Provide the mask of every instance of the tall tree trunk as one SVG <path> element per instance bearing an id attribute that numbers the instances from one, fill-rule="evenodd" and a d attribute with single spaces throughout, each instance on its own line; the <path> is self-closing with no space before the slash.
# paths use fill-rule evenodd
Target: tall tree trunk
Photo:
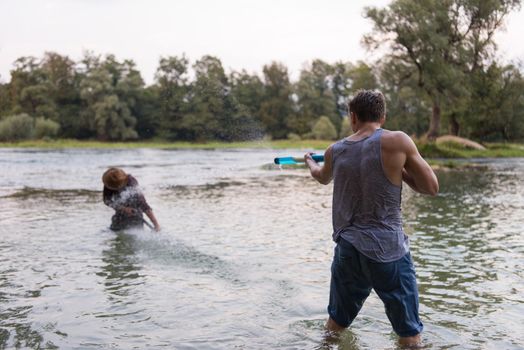
<path id="1" fill-rule="evenodd" d="M 455 113 L 452 113 L 450 117 L 449 124 L 449 131 L 451 135 L 457 136 L 459 135 L 460 127 L 460 126 L 456 118 L 456 117 Z"/>
<path id="2" fill-rule="evenodd" d="M 431 117 L 429 129 L 426 136 L 430 140 L 434 140 L 439 136 L 440 124 L 441 114 L 439 98 L 440 97 L 436 96 L 433 99 L 432 117 Z"/>

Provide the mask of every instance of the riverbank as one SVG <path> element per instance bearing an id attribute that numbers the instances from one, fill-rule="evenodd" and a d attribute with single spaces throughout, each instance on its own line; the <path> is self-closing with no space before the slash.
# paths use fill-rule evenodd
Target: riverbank
<path id="1" fill-rule="evenodd" d="M 196 142 L 172 142 L 159 140 L 151 141 L 115 142 L 88 141 L 68 139 L 60 140 L 31 140 L 16 142 L 0 142 L 0 148 L 32 148 L 55 149 L 79 148 L 96 149 L 128 149 L 141 148 L 164 149 L 202 149 L 206 150 L 219 149 L 308 149 L 317 150 L 327 148 L 333 141 L 315 140 L 301 140 L 297 141 L 287 140 L 283 140 L 269 141 L 265 140 L 236 142 L 221 142 L 217 141 L 200 143 Z"/>
<path id="2" fill-rule="evenodd" d="M 489 143 L 483 144 L 486 149 L 476 149 L 468 148 L 456 143 L 432 143 L 427 142 L 423 143 L 417 143 L 420 153 L 426 158 L 444 158 L 448 159 L 467 158 L 499 158 L 524 157 L 524 144 L 504 143 Z"/>
<path id="3" fill-rule="evenodd" d="M 62 139 L 64 140 L 32 140 L 17 142 L 0 142 L 0 148 L 30 148 L 53 149 L 81 148 L 94 149 L 126 149 L 141 148 L 164 149 L 281 149 L 324 150 L 334 141 L 320 140 L 279 140 L 271 141 L 265 140 L 241 142 L 208 142 L 204 143 L 182 142 L 154 141 L 116 142 L 84 141 L 78 140 Z M 416 142 L 421 154 L 426 158 L 452 159 L 463 158 L 492 158 L 515 157 L 524 157 L 524 144 L 494 143 L 484 144 L 486 150 L 473 149 L 454 143 L 444 143 Z"/>

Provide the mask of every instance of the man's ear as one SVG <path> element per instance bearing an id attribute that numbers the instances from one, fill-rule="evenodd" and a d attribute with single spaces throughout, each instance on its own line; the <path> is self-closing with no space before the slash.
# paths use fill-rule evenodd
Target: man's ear
<path id="1" fill-rule="evenodd" d="M 357 117 L 355 113 L 354 112 L 350 112 L 350 120 L 352 125 L 353 123 L 353 125 L 357 123 Z"/>
<path id="2" fill-rule="evenodd" d="M 380 125 L 381 127 L 385 124 L 386 120 L 386 116 L 384 113 L 384 115 L 380 120 Z"/>

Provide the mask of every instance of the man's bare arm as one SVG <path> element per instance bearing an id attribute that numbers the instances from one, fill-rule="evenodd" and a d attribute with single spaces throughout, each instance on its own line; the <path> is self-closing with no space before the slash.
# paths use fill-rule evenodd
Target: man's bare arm
<path id="1" fill-rule="evenodd" d="M 148 210 L 144 212 L 152 222 L 154 226 L 156 232 L 160 231 L 160 226 L 156 218 L 151 209 Z"/>
<path id="2" fill-rule="evenodd" d="M 407 173 L 406 169 L 402 169 L 402 179 L 405 183 L 409 185 L 410 188 L 417 192 L 421 192 L 417 187 L 412 176 Z"/>
<path id="3" fill-rule="evenodd" d="M 332 150 L 333 144 L 324 152 L 324 164 L 320 165 L 312 159 L 311 154 L 313 153 L 306 153 L 304 157 L 306 164 L 309 168 L 312 176 L 315 179 L 320 183 L 326 185 L 330 183 L 333 175 L 332 172 L 333 161 Z"/>
<path id="4" fill-rule="evenodd" d="M 411 188 L 420 193 L 434 196 L 438 193 L 439 189 L 438 179 L 430 166 L 422 157 L 413 141 L 406 135 L 404 142 L 406 153 L 406 162 L 403 170 L 402 171 L 402 178 Z"/>

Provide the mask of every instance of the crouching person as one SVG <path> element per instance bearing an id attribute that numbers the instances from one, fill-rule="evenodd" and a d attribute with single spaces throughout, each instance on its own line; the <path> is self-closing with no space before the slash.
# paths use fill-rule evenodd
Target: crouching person
<path id="1" fill-rule="evenodd" d="M 147 215 L 153 224 L 156 231 L 161 230 L 158 222 L 151 208 L 148 204 L 138 185 L 138 181 L 131 175 L 118 168 L 110 168 L 102 175 L 102 180 L 104 185 L 103 194 L 103 200 L 106 205 L 114 209 L 115 213 L 112 218 L 110 229 L 115 231 L 133 228 L 143 228 L 144 223 L 143 212 Z"/>

